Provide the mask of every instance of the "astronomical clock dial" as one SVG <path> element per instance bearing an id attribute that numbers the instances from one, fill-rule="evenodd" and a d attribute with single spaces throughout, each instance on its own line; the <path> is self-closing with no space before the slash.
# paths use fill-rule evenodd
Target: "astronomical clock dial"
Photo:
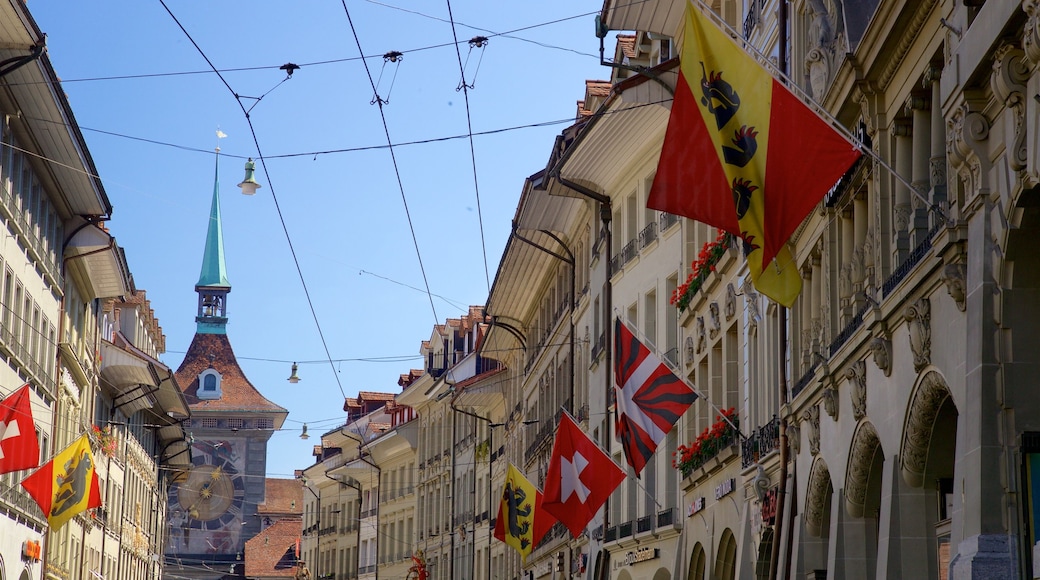
<path id="1" fill-rule="evenodd" d="M 241 518 L 244 495 L 244 485 L 241 475 L 231 463 L 220 458 L 205 454 L 200 454 L 193 459 L 195 465 L 178 487 L 177 497 L 179 506 L 191 527 L 212 530 L 220 529 Z"/>

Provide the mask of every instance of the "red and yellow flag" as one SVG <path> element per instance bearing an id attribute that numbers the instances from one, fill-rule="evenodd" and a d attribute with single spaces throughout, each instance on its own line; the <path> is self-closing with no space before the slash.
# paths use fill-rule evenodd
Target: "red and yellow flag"
<path id="1" fill-rule="evenodd" d="M 776 302 L 791 307 L 801 290 L 801 278 L 786 242 L 809 212 L 862 154 L 755 61 L 691 4 L 687 4 L 683 49 L 680 55 L 680 74 L 656 176 L 648 200 L 648 207 L 691 218 L 729 232 L 742 239 L 755 288 Z"/>
<path id="2" fill-rule="evenodd" d="M 46 516 L 51 530 L 59 528 L 77 514 L 102 505 L 99 482 L 95 469 L 88 436 L 84 434 L 80 439 L 59 453 L 54 458 L 21 482 L 22 487 L 32 496 Z"/>
<path id="3" fill-rule="evenodd" d="M 519 552 L 524 560 L 557 520 L 542 508 L 542 493 L 513 465 L 509 464 L 499 510 L 495 523 L 494 536 Z"/>

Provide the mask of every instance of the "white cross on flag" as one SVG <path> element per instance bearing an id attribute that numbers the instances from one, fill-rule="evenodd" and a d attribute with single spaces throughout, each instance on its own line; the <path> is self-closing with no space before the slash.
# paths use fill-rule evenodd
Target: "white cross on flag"
<path id="1" fill-rule="evenodd" d="M 577 538 L 609 496 L 625 477 L 624 473 L 578 426 L 568 413 L 563 413 L 559 424 L 545 480 L 545 487 L 542 508 L 554 516 L 569 529 L 573 537 Z"/>
<path id="2" fill-rule="evenodd" d="M 40 450 L 31 411 L 29 385 L 27 384 L 0 401 L 0 474 L 39 466 Z"/>

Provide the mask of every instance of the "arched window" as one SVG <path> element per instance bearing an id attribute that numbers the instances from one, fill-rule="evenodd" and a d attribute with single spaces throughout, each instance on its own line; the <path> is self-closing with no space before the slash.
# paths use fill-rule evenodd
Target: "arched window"
<path id="1" fill-rule="evenodd" d="M 199 387 L 197 391 L 197 397 L 202 400 L 209 400 L 220 399 L 222 395 L 221 390 L 221 386 L 222 378 L 221 374 L 211 367 L 199 374 Z"/>

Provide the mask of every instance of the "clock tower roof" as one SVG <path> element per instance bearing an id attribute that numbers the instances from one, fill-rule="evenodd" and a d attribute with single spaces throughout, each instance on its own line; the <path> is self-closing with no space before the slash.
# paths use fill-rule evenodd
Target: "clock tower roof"
<path id="1" fill-rule="evenodd" d="M 288 413 L 286 409 L 270 401 L 255 388 L 245 375 L 238 363 L 227 334 L 196 333 L 180 366 L 175 374 L 178 383 L 181 387 L 192 414 L 200 413 L 230 413 L 241 412 L 270 414 L 274 420 L 274 429 L 279 429 Z M 208 399 L 199 397 L 200 380 L 198 375 L 211 368 L 220 374 L 221 394 L 219 398 Z"/>

